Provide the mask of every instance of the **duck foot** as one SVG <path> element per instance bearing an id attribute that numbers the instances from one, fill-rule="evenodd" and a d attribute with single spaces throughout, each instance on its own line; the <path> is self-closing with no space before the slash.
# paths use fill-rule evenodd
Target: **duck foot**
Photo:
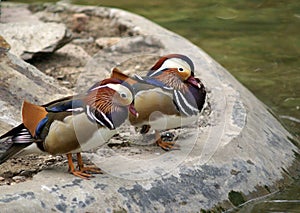
<path id="1" fill-rule="evenodd" d="M 75 169 L 74 164 L 72 158 L 72 154 L 70 153 L 68 154 L 67 155 L 68 162 L 69 168 L 69 172 L 74 175 L 74 176 L 79 177 L 83 179 L 88 179 L 93 176 L 90 174 L 84 173 L 83 171 L 77 170 Z"/>
<path id="2" fill-rule="evenodd" d="M 82 159 L 81 153 L 77 153 L 77 159 L 79 171 L 84 173 L 87 172 L 95 174 L 103 174 L 102 170 L 99 168 L 95 166 L 89 166 L 85 167 Z"/>
<path id="3" fill-rule="evenodd" d="M 160 131 L 155 131 L 156 144 L 164 150 L 167 151 L 179 149 L 179 144 L 178 146 L 175 142 L 171 141 L 166 141 L 162 140 L 162 138 L 159 132 Z"/>

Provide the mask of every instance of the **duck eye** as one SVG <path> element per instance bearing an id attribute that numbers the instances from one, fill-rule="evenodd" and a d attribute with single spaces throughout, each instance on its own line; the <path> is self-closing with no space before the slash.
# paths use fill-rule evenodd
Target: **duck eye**
<path id="1" fill-rule="evenodd" d="M 182 68 L 178 68 L 179 72 L 183 72 L 185 70 Z"/>
<path id="2" fill-rule="evenodd" d="M 127 94 L 125 93 L 121 93 L 120 96 L 125 99 L 126 97 L 127 99 Z"/>

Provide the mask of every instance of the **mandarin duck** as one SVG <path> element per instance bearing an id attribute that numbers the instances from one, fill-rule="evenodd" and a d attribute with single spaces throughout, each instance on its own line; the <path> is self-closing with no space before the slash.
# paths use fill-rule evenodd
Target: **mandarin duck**
<path id="1" fill-rule="evenodd" d="M 26 101 L 23 102 L 22 109 L 22 119 L 23 123 L 9 131 L 5 134 L 0 136 L 0 140 L 5 140 L 0 144 L 1 148 L 7 146 L 6 151 L 0 157 L 0 164 L 4 162 L 9 158 L 32 153 L 46 153 L 54 155 L 59 154 L 66 154 L 68 159 L 69 171 L 74 175 L 86 179 L 92 176 L 86 172 L 101 173 L 100 169 L 96 167 L 84 167 L 80 152 L 89 150 L 97 147 L 107 142 L 116 132 L 116 128 L 120 126 L 128 117 L 128 111 L 135 116 L 139 116 L 133 105 L 133 92 L 131 87 L 127 83 L 117 79 L 109 78 L 93 85 L 85 94 L 67 97 L 49 103 L 41 106 L 32 104 Z M 77 153 L 78 171 L 74 166 L 71 155 Z"/>
<path id="2" fill-rule="evenodd" d="M 171 149 L 175 143 L 171 142 L 163 141 L 159 131 L 175 128 L 186 125 L 188 125 L 196 121 L 204 105 L 206 97 L 206 90 L 203 84 L 199 79 L 194 77 L 194 65 L 190 58 L 184 55 L 178 54 L 170 54 L 160 58 L 150 70 L 147 75 L 142 77 L 137 75 L 129 78 L 116 68 L 113 69 L 111 77 L 122 79 L 130 84 L 134 90 L 135 96 L 134 106 L 139 113 L 139 117 L 129 116 L 130 123 L 137 127 L 141 127 L 141 133 L 145 134 L 151 129 L 155 130 L 156 143 L 165 150 Z"/>

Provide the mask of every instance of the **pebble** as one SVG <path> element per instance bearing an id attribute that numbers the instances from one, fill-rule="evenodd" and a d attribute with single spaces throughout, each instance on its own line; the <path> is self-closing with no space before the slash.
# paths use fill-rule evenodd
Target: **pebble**
<path id="1" fill-rule="evenodd" d="M 4 177 L 0 176 L 0 181 L 4 181 L 6 179 Z"/>
<path id="2" fill-rule="evenodd" d="M 59 155 L 54 157 L 57 159 L 55 160 L 59 161 L 63 161 L 64 159 L 64 157 Z"/>
<path id="3" fill-rule="evenodd" d="M 82 13 L 76 13 L 78 14 L 74 14 L 72 18 L 73 25 L 72 29 L 74 32 L 78 32 L 85 31 L 86 29 L 89 17 L 86 14 Z"/>
<path id="4" fill-rule="evenodd" d="M 95 40 L 91 37 L 90 37 L 86 39 L 82 38 L 84 39 L 75 39 L 71 42 L 75 44 L 89 43 L 93 43 L 94 41 Z"/>
<path id="5" fill-rule="evenodd" d="M 56 77 L 57 78 L 55 79 L 62 80 L 65 78 L 65 75 L 59 75 Z"/>
<path id="6" fill-rule="evenodd" d="M 103 37 L 96 39 L 95 43 L 96 41 L 96 43 L 100 48 L 109 47 L 119 42 L 122 39 L 119 37 Z"/>
<path id="7" fill-rule="evenodd" d="M 18 183 L 19 182 L 25 181 L 26 177 L 24 176 L 14 176 L 12 179 L 16 182 Z"/>
<path id="8" fill-rule="evenodd" d="M 21 172 L 20 173 L 21 176 L 30 177 L 31 176 L 39 170 L 37 169 L 33 169 L 31 170 L 25 170 Z"/>
<path id="9" fill-rule="evenodd" d="M 121 132 L 123 133 L 119 133 L 121 137 L 128 137 L 132 134 L 129 132 Z"/>
<path id="10" fill-rule="evenodd" d="M 61 84 L 65 85 L 69 85 L 71 83 L 68 81 L 61 81 Z"/>
<path id="11" fill-rule="evenodd" d="M 9 185 L 9 182 L 5 181 L 1 181 L 0 184 L 0 186 L 7 185 Z"/>
<path id="12" fill-rule="evenodd" d="M 141 150 L 136 148 L 132 148 L 130 151 L 130 153 L 135 154 L 140 154 L 143 152 Z"/>

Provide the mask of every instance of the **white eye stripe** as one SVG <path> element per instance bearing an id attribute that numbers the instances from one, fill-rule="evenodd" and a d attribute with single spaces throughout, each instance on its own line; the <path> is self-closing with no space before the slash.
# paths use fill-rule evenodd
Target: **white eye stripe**
<path id="1" fill-rule="evenodd" d="M 154 72 L 150 75 L 148 76 L 151 77 L 153 76 L 162 70 L 162 67 L 160 68 Z M 163 67 L 163 69 L 164 69 L 164 68 Z"/>
<path id="2" fill-rule="evenodd" d="M 121 95 L 121 98 L 123 93 L 126 97 L 122 97 L 127 99 L 129 100 L 133 100 L 133 97 L 131 91 L 126 87 L 120 84 L 107 84 L 107 88 L 108 87 L 114 90 L 119 93 L 120 97 Z"/>
<path id="3" fill-rule="evenodd" d="M 103 88 L 107 87 L 107 85 L 103 85 L 96 87 L 90 90 L 91 91 L 92 91 Z"/>
<path id="4" fill-rule="evenodd" d="M 131 91 L 126 87 L 120 84 L 116 84 L 108 83 L 110 84 L 103 85 L 96 87 L 89 91 L 92 91 L 103 88 L 109 88 L 114 90 L 120 94 L 120 96 L 127 99 L 132 100 L 133 98 Z M 124 95 L 126 96 L 123 96 Z"/>
<path id="5" fill-rule="evenodd" d="M 158 69 L 150 75 L 149 76 L 151 77 L 155 75 L 159 72 L 165 69 L 172 68 L 178 68 L 178 70 L 179 71 L 182 72 L 185 70 L 191 70 L 191 69 L 188 63 L 185 61 L 179 58 L 171 58 L 164 61 L 164 62 L 159 69 Z M 179 70 L 179 69 L 183 69 L 181 70 Z"/>

